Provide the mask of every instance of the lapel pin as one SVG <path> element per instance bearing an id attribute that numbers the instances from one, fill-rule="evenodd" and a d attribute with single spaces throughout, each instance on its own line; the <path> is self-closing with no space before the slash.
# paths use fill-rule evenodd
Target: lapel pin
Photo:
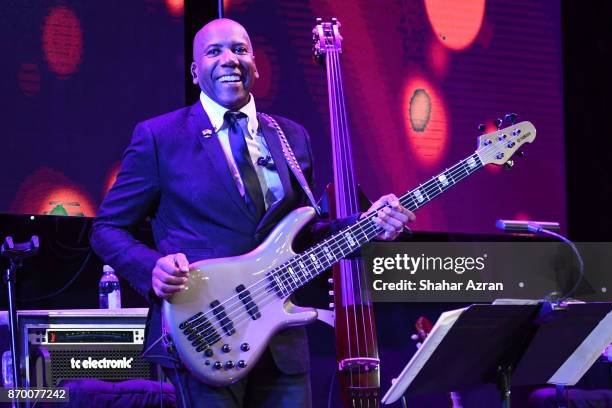
<path id="1" fill-rule="evenodd" d="M 206 138 L 208 138 L 212 136 L 212 130 L 210 129 L 206 129 L 202 130 L 202 135 Z"/>

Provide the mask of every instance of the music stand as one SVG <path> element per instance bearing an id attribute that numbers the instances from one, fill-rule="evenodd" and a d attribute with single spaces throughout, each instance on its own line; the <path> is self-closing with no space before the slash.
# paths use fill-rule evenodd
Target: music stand
<path id="1" fill-rule="evenodd" d="M 382 399 L 383 404 L 393 403 L 405 394 L 412 395 L 454 391 L 487 383 L 498 384 L 502 407 L 510 408 L 510 384 L 523 385 L 548 383 L 553 384 L 574 385 L 612 340 L 612 303 L 594 303 L 572 304 L 557 306 L 546 302 L 531 304 L 475 304 L 467 308 L 443 313 L 422 345 L 405 367 Z"/>

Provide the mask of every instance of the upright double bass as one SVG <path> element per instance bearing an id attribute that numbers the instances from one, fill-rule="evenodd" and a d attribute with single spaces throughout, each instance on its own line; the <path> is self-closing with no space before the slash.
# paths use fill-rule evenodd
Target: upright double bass
<path id="1" fill-rule="evenodd" d="M 336 344 L 336 352 L 338 367 L 337 375 L 344 407 L 378 407 L 380 386 L 379 359 L 374 315 L 363 267 L 359 260 L 350 259 L 341 261 L 333 267 L 333 284 Z M 355 178 L 348 120 L 341 73 L 340 56 L 342 52 L 342 38 L 339 32 L 340 24 L 335 18 L 330 22 L 323 22 L 319 18 L 313 32 L 314 45 L 313 50 L 315 61 L 325 64 L 327 75 L 334 177 L 332 186 L 328 187 L 329 212 L 331 218 L 343 218 L 360 211 L 360 194 Z"/>

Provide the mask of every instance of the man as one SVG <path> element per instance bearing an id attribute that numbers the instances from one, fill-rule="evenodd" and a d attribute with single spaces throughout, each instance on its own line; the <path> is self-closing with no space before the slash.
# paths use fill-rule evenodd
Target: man
<path id="1" fill-rule="evenodd" d="M 165 366 L 177 392 L 177 400 L 181 406 L 227 407 L 254 406 L 310 406 L 307 344 L 304 328 L 288 328 L 273 338 L 268 349 L 247 378 L 228 387 L 216 388 L 200 383 L 186 371 L 167 343 L 162 331 L 160 312 L 161 301 L 184 289 L 189 276 L 189 263 L 204 259 L 233 256 L 248 252 L 260 244 L 275 224 L 292 210 L 307 204 L 302 188 L 287 166 L 277 132 L 268 121 L 256 114 L 255 102 L 250 90 L 258 75 L 248 34 L 240 24 L 228 19 L 219 19 L 207 24 L 196 34 L 193 45 L 194 61 L 191 66 L 192 81 L 201 88 L 200 101 L 193 105 L 136 125 L 130 146 L 126 150 L 117 180 L 102 204 L 94 223 L 91 242 L 96 252 L 151 303 L 145 345 L 145 356 Z M 303 127 L 287 119 L 276 117 L 288 140 L 304 175 L 311 182 L 313 172 L 311 150 L 307 133 Z M 414 216 L 400 205 L 396 197 L 389 195 L 378 200 L 370 210 L 388 203 L 391 207 L 379 212 L 376 221 L 384 231 L 379 238 L 392 240 Z M 146 247 L 131 235 L 130 227 L 149 216 L 157 250 Z M 354 221 L 357 216 L 326 225 L 320 223 L 310 228 L 313 234 L 330 233 Z M 257 165 L 257 158 L 268 156 L 274 165 Z"/>

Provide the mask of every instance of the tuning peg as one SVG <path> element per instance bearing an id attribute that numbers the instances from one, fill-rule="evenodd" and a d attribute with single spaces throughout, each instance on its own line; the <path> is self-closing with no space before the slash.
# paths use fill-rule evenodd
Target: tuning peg
<path id="1" fill-rule="evenodd" d="M 493 121 L 493 123 L 498 130 L 501 129 L 501 128 L 503 121 L 501 118 L 497 118 L 497 119 Z"/>
<path id="2" fill-rule="evenodd" d="M 524 158 L 525 156 L 525 155 L 524 151 L 518 151 L 514 154 L 517 156 L 521 158 Z"/>
<path id="3" fill-rule="evenodd" d="M 505 168 L 509 170 L 510 169 L 514 166 L 514 162 L 513 160 L 509 160 L 504 164 Z"/>
<path id="4" fill-rule="evenodd" d="M 506 122 L 512 125 L 514 125 L 516 121 L 517 115 L 516 113 L 507 113 L 504 118 Z"/>
<path id="5" fill-rule="evenodd" d="M 482 134 L 484 134 L 486 129 L 486 125 L 481 123 L 482 124 L 479 124 L 477 128 L 481 133 Z"/>
<path id="6" fill-rule="evenodd" d="M 415 342 L 419 340 L 421 338 L 417 335 L 419 334 L 412 334 L 411 336 L 411 340 L 415 341 Z"/>

